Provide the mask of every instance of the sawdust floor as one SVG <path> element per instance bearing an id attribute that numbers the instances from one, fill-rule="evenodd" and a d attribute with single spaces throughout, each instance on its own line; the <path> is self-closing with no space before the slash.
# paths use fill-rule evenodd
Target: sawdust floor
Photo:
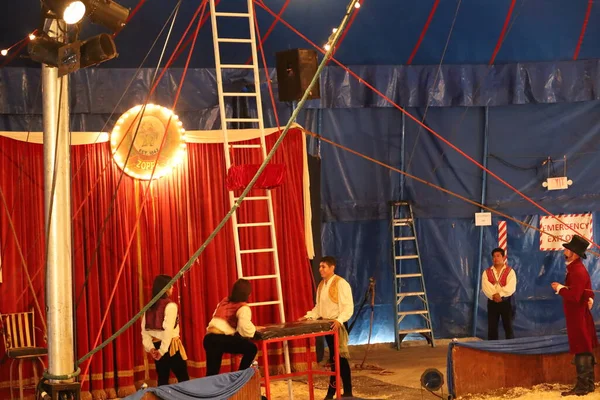
<path id="1" fill-rule="evenodd" d="M 446 362 L 448 341 L 437 340 L 435 348 L 415 343 L 408 343 L 399 352 L 389 344 L 382 344 L 372 345 L 363 368 L 359 368 L 365 354 L 366 346 L 354 346 L 350 348 L 352 358 L 351 362 L 352 370 L 353 390 L 355 399 L 385 399 L 418 400 L 436 399 L 431 393 L 421 390 L 420 379 L 422 373 L 429 368 L 437 368 L 446 377 Z M 520 388 L 514 388 L 506 390 L 499 390 L 485 395 L 465 396 L 459 399 L 464 400 L 552 400 L 565 399 L 600 400 L 600 387 L 596 387 L 597 392 L 586 396 L 578 397 L 562 397 L 559 393 L 570 388 L 563 385 L 541 384 L 530 389 Z M 298 378 L 292 382 L 294 399 L 299 400 L 309 399 L 307 378 Z M 278 381 L 271 384 L 271 400 L 289 400 L 287 381 Z M 328 377 L 315 376 L 315 399 L 319 400 L 325 397 L 327 389 Z M 448 398 L 447 388 L 444 384 L 444 399 Z"/>

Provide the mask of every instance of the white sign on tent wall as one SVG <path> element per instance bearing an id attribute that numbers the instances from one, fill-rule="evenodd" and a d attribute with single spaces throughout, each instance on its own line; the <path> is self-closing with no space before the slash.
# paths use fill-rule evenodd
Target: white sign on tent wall
<path id="1" fill-rule="evenodd" d="M 540 230 L 549 234 L 540 234 L 540 251 L 560 251 L 564 250 L 562 243 L 569 242 L 576 231 L 580 235 L 593 241 L 593 220 L 591 212 L 584 214 L 573 214 L 557 215 L 557 218 L 549 216 L 542 216 L 540 219 Z M 550 235 L 556 236 L 556 238 L 551 236 Z"/>

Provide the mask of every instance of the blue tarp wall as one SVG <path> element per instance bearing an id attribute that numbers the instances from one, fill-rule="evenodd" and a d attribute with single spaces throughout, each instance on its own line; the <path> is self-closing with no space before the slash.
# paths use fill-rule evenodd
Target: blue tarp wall
<path id="1" fill-rule="evenodd" d="M 361 66 L 352 68 L 416 117 L 483 164 L 486 152 L 488 168 L 554 213 L 598 212 L 600 185 L 595 161 L 600 150 L 598 86 L 600 79 L 597 61 L 515 64 L 492 67 L 481 65 L 443 66 L 438 75 L 436 66 L 391 67 Z M 414 202 L 425 277 L 436 338 L 470 336 L 473 330 L 473 312 L 478 314 L 477 336 L 486 337 L 485 299 L 476 289 L 480 259 L 484 268 L 490 264 L 489 251 L 497 245 L 497 227 L 475 228 L 474 219 L 475 207 L 407 178 L 403 185 L 401 175 L 329 145 L 311 139 L 309 152 L 322 158 L 322 203 L 323 225 L 321 236 L 324 252 L 338 257 L 338 272 L 350 281 L 358 304 L 372 275 L 377 280 L 376 313 L 373 342 L 386 342 L 394 339 L 392 274 L 388 201 L 404 197 Z M 481 201 L 484 178 L 480 169 L 337 68 L 328 66 L 320 79 L 322 99 L 310 101 L 297 120 L 309 130 L 476 201 Z M 518 273 L 516 336 L 557 334 L 565 327 L 560 299 L 550 290 L 550 282 L 564 280 L 565 267 L 561 252 L 539 252 L 539 233 L 509 221 L 508 226 L 509 263 Z M 116 110 L 117 115 L 143 101 L 153 72 L 144 68 L 137 76 L 132 69 L 88 69 L 72 75 L 72 130 L 102 130 L 116 104 L 124 88 L 133 77 L 133 86 Z M 39 69 L 5 68 L 0 70 L 0 130 L 41 130 Z M 214 70 L 196 69 L 190 71 L 177 110 L 187 129 L 220 128 Z M 485 203 L 538 227 L 541 212 L 494 179 L 487 177 Z M 574 184 L 566 191 L 549 192 L 541 186 L 549 171 L 542 163 L 550 157 L 551 175 L 562 174 L 564 155 L 567 159 L 567 174 Z M 170 105 L 182 70 L 169 71 L 152 102 Z M 368 312 L 364 313 L 350 338 L 353 343 L 365 343 L 368 332 Z M 249 76 L 231 75 L 225 81 L 233 91 L 252 83 Z M 274 125 L 273 114 L 265 87 L 261 87 L 268 126 Z M 596 258 L 587 261 L 594 285 L 600 280 Z M 282 121 L 291 114 L 291 104 L 277 103 Z M 242 110 L 238 99 L 233 99 L 229 111 Z M 479 229 L 483 230 L 483 254 L 479 253 Z M 474 311 L 475 297 L 480 299 L 478 309 Z M 596 317 L 600 306 L 593 307 Z"/>

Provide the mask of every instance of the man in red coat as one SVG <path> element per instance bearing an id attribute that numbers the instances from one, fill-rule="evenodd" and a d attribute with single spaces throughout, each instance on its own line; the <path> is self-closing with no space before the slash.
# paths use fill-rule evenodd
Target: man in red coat
<path id="1" fill-rule="evenodd" d="M 581 396 L 594 391 L 594 362 L 593 349 L 598 346 L 598 341 L 594 323 L 588 302 L 595 297 L 591 289 L 591 281 L 587 270 L 581 260 L 586 258 L 585 252 L 590 243 L 579 235 L 574 235 L 570 242 L 562 245 L 565 247 L 564 254 L 567 264 L 567 271 L 565 285 L 555 282 L 550 285 L 563 299 L 563 308 L 565 313 L 570 353 L 575 355 L 574 362 L 577 373 L 577 382 L 574 388 L 567 392 L 560 393 L 564 396 L 575 395 Z"/>

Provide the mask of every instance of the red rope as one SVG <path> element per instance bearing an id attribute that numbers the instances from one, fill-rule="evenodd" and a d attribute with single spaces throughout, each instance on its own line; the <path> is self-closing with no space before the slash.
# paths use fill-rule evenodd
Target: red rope
<path id="1" fill-rule="evenodd" d="M 128 17 L 125 22 L 125 24 L 129 23 L 129 22 L 133 17 L 139 10 L 146 1 L 147 0 L 140 0 L 134 9 L 129 13 Z M 122 29 L 116 32 L 112 34 L 113 38 L 115 37 L 120 33 Z"/>
<path id="2" fill-rule="evenodd" d="M 136 6 L 130 13 L 126 21 L 127 24 L 139 10 L 143 5 L 146 1 L 147 0 L 140 0 Z"/>
<path id="3" fill-rule="evenodd" d="M 500 35 L 491 58 L 489 62 L 489 66 L 493 64 L 498 53 L 503 43 L 508 27 L 516 2 L 516 0 L 512 0 Z"/>
<path id="4" fill-rule="evenodd" d="M 266 32 L 261 41 L 259 38 L 259 44 L 262 45 L 270 35 L 278 22 L 277 20 L 274 20 Z M 288 6 L 290 2 L 290 0 L 286 0 L 284 4 L 280 10 L 277 15 L 281 18 L 281 16 Z M 252 58 L 250 57 L 246 62 L 246 64 L 250 64 L 252 62 Z M 258 25 L 256 25 L 256 30 L 258 33 Z M 256 18 L 256 12 L 255 14 L 255 20 Z M 279 124 L 276 125 L 279 127 Z"/>
<path id="5" fill-rule="evenodd" d="M 427 20 L 424 26 L 417 42 L 415 46 L 410 55 L 406 65 L 411 65 L 412 62 L 417 52 L 420 47 L 423 40 L 434 16 L 440 1 L 441 0 L 435 0 L 435 1 L 430 12 Z"/>
<path id="6" fill-rule="evenodd" d="M 269 72 L 263 47 L 259 28 L 258 23 L 256 16 L 256 9 L 253 3 L 254 12 L 255 16 L 254 21 L 256 34 L 258 39 L 258 45 L 265 72 L 265 78 L 267 85 L 273 110 L 276 126 L 281 134 L 280 124 L 273 90 L 270 77 L 268 76 Z M 257 83 L 255 83 L 255 90 L 260 90 L 260 85 Z"/>
<path id="7" fill-rule="evenodd" d="M 96 347 L 101 336 L 103 327 L 110 312 L 110 307 L 115 296 L 120 278 L 122 275 L 139 223 L 151 187 L 152 181 L 157 166 L 157 162 L 154 166 L 146 191 L 136 219 L 136 223 L 128 241 L 127 247 L 112 290 L 100 327 L 92 348 Z M 182 75 L 173 103 L 172 109 L 176 108 L 187 73 L 200 28 L 201 28 L 202 16 L 198 20 L 194 37 Z M 172 116 L 168 121 L 157 157 L 158 159 L 164 146 Z M 88 372 L 93 355 L 89 359 L 86 367 L 85 372 L 82 376 L 82 386 Z M 208 0 L 203 0 L 197 11 L 201 9 L 203 16 L 205 11 Z M 196 12 L 192 21 L 196 19 L 198 12 Z"/>
<path id="8" fill-rule="evenodd" d="M 584 20 L 582 27 L 577 45 L 573 56 L 573 60 L 577 60 L 579 55 L 579 54 L 583 41 L 587 28 L 587 27 L 593 4 L 593 0 L 588 0 L 588 4 Z"/>
<path id="9" fill-rule="evenodd" d="M 179 50 L 178 49 L 175 55 L 175 61 L 180 56 L 194 38 L 189 36 Z M 203 26 L 210 17 L 208 16 L 210 15 L 205 15 L 207 16 L 204 16 L 201 22 L 201 26 Z M 215 9 L 218 4 L 219 4 L 220 0 L 215 0 Z"/>
<path id="10" fill-rule="evenodd" d="M 12 54 L 0 65 L 0 69 L 1 68 L 5 66 L 11 62 L 18 55 L 19 55 L 22 50 L 27 46 L 29 39 L 30 38 L 26 37 L 12 46 L 11 47 L 11 48 L 17 45 L 18 45 L 17 49 L 13 52 L 11 52 Z"/>
<path id="11" fill-rule="evenodd" d="M 390 99 L 343 64 L 331 56 L 331 60 L 359 81 L 408 117 L 446 144 L 473 163 L 519 195 L 524 199 L 539 209 L 559 222 L 565 224 L 559 218 L 514 187 L 467 154 L 442 136 L 434 130 L 423 123 L 418 119 Z M 282 23 L 306 41 L 317 50 L 324 54 L 327 53 L 311 41 L 305 36 L 292 26 L 281 18 L 277 17 Z M 265 5 L 257 2 L 258 5 L 274 16 L 277 15 Z M 599 249 L 599 245 L 587 238 L 585 239 Z M 568 227 L 578 235 L 582 235 L 572 228 Z"/>

